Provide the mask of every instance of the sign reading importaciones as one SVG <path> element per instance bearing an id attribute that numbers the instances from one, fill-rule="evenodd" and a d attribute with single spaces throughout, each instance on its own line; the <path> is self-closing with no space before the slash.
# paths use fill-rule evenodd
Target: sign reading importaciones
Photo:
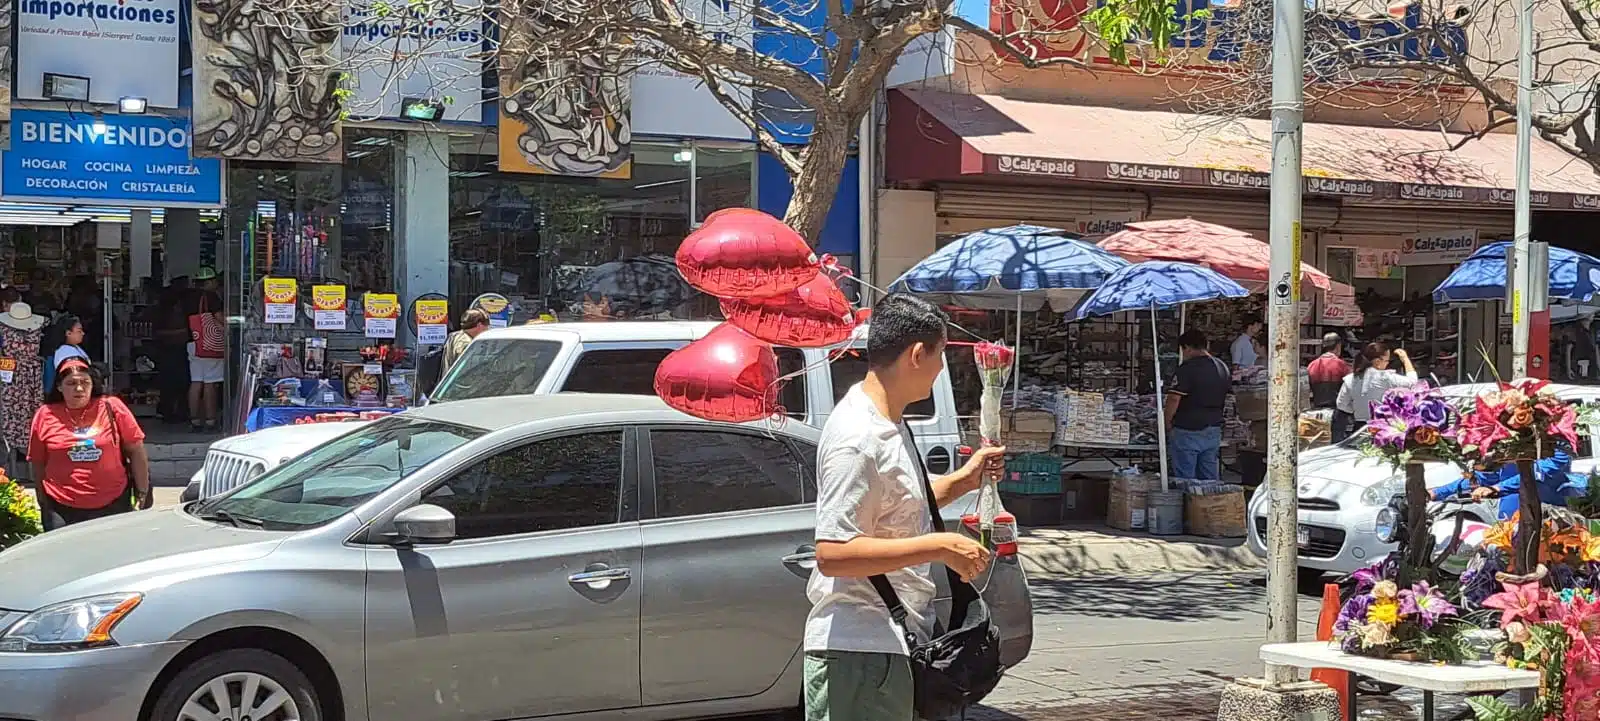
<path id="1" fill-rule="evenodd" d="M 191 137 L 189 120 L 148 115 L 104 115 L 104 129 L 97 131 L 94 119 L 88 114 L 18 109 L 12 112 L 11 148 L 0 155 L 0 193 L 8 200 L 70 201 L 112 206 L 210 208 L 222 205 L 222 172 L 219 160 L 191 158 Z"/>
<path id="2" fill-rule="evenodd" d="M 178 0 L 18 0 L 17 69 L 16 97 L 20 99 L 47 99 L 43 92 L 43 75 L 49 73 L 89 78 L 90 102 L 115 105 L 122 97 L 144 97 L 152 107 L 177 107 L 179 103 L 179 40 L 181 15 Z"/>

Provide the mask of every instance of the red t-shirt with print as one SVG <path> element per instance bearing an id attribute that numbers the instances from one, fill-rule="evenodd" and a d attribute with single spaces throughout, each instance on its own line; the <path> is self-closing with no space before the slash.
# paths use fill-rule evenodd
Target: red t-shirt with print
<path id="1" fill-rule="evenodd" d="M 92 401 L 89 406 L 76 412 L 71 411 L 62 403 L 47 404 L 38 409 L 32 423 L 28 456 L 31 463 L 44 462 L 43 488 L 54 502 L 73 508 L 94 509 L 105 507 L 127 493 L 128 478 L 124 469 L 122 451 L 118 443 L 142 442 L 145 436 L 131 412 L 120 399 L 108 396 Z"/>

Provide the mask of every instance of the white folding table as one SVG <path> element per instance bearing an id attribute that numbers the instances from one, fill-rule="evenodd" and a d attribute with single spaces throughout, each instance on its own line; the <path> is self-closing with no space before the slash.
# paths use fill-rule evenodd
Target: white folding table
<path id="1" fill-rule="evenodd" d="M 1357 681 L 1363 677 L 1398 686 L 1416 688 L 1423 692 L 1423 721 L 1434 721 L 1434 693 L 1476 695 L 1519 690 L 1523 703 L 1529 703 L 1540 684 L 1540 674 L 1536 671 L 1512 669 L 1487 661 L 1472 661 L 1462 665 L 1446 665 L 1379 659 L 1344 653 L 1329 641 L 1263 645 L 1260 650 L 1260 659 L 1269 664 L 1305 669 L 1326 668 L 1347 671 L 1346 708 L 1348 718 L 1356 719 Z"/>

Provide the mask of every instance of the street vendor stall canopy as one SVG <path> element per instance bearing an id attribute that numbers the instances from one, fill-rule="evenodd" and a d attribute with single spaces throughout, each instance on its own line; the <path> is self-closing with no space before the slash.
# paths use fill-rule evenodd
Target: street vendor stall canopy
<path id="1" fill-rule="evenodd" d="M 1246 232 L 1220 225 L 1184 218 L 1129 223 L 1124 230 L 1107 237 L 1099 243 L 1101 248 L 1134 262 L 1155 260 L 1188 263 L 1212 269 L 1256 292 L 1265 292 L 1270 284 L 1270 246 Z M 1329 276 L 1307 264 L 1301 263 L 1302 285 L 1324 291 L 1333 288 Z"/>
<path id="2" fill-rule="evenodd" d="M 1047 303 L 1062 312 L 1076 304 L 1086 292 L 1099 287 L 1113 272 L 1128 265 L 1122 258 L 1060 229 L 1023 224 L 969 233 L 947 244 L 905 272 L 889 286 L 891 291 L 915 293 L 942 305 L 994 310 L 1037 311 Z"/>
<path id="3" fill-rule="evenodd" d="M 1481 247 L 1453 271 L 1432 293 L 1436 304 L 1500 299 L 1504 297 L 1507 268 L 1507 256 L 1512 245 L 1510 241 L 1498 241 Z M 1600 260 L 1583 253 L 1552 246 L 1549 250 L 1549 295 L 1550 299 L 1584 303 L 1592 300 L 1600 286 Z"/>

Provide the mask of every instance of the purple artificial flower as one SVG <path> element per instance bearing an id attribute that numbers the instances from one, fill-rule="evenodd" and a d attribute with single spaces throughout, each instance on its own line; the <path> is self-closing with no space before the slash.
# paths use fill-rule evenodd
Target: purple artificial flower
<path id="1" fill-rule="evenodd" d="M 1444 427 L 1449 415 L 1449 406 L 1442 398 L 1430 397 L 1419 400 L 1417 404 L 1417 412 L 1419 421 L 1441 431 Z"/>
<path id="2" fill-rule="evenodd" d="M 1457 614 L 1457 609 L 1431 587 L 1426 581 L 1414 585 L 1412 589 L 1403 590 L 1400 594 L 1402 616 L 1416 616 L 1424 629 L 1431 628 L 1438 619 L 1445 616 L 1453 616 Z"/>
<path id="3" fill-rule="evenodd" d="M 1364 594 L 1386 577 L 1383 566 L 1383 562 L 1379 561 L 1359 569 L 1350 574 L 1351 579 L 1355 582 L 1357 591 Z"/>
<path id="4" fill-rule="evenodd" d="M 1365 623 L 1368 610 L 1373 601 L 1373 597 L 1368 593 L 1363 592 L 1351 597 L 1342 607 L 1334 625 L 1334 631 L 1340 633 L 1353 632 L 1355 627 Z"/>

